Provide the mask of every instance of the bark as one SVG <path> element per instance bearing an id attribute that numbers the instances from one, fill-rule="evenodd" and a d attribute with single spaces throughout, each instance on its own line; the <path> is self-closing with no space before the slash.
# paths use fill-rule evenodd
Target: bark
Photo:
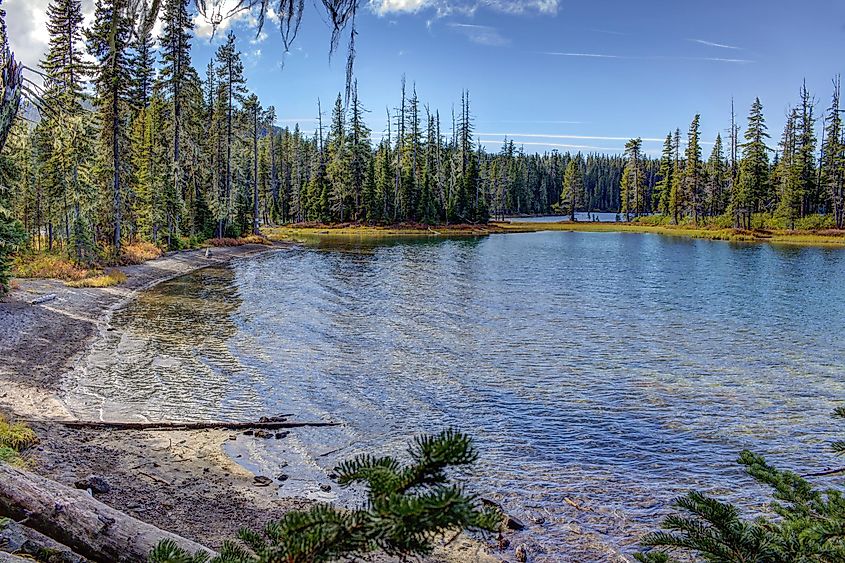
<path id="1" fill-rule="evenodd" d="M 0 514 L 19 520 L 26 519 L 27 526 L 67 546 L 75 552 L 93 561 L 112 562 L 120 563 L 145 561 L 151 550 L 163 539 L 173 540 L 176 544 L 190 552 L 205 551 L 213 555 L 209 549 L 195 542 L 162 530 L 114 509 L 95 499 L 83 491 L 71 488 L 21 469 L 0 463 Z"/>

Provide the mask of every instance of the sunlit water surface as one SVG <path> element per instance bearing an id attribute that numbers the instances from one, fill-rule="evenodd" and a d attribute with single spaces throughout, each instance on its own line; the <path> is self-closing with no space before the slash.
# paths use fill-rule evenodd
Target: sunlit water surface
<path id="1" fill-rule="evenodd" d="M 835 463 L 826 449 L 841 428 L 828 416 L 845 395 L 845 250 L 727 243 L 636 234 L 543 232 L 472 239 L 333 243 L 280 250 L 222 268 L 211 268 L 162 284 L 115 315 L 112 326 L 68 384 L 68 402 L 79 416 L 130 419 L 254 419 L 264 414 L 293 413 L 300 419 L 325 419 L 345 423 L 337 429 L 299 431 L 284 441 L 239 438 L 230 448 L 246 466 L 270 473 L 292 455 L 299 458 L 301 485 L 286 483 L 279 492 L 321 497 L 313 485 L 338 461 L 362 451 L 402 452 L 409 436 L 453 426 L 473 434 L 483 455 L 472 488 L 501 503 L 530 526 L 519 540 L 531 543 L 539 561 L 609 560 L 634 551 L 638 535 L 656 526 L 672 498 L 694 487 L 757 507 L 762 496 L 734 462 L 740 450 L 750 448 L 787 467 L 811 471 Z"/>

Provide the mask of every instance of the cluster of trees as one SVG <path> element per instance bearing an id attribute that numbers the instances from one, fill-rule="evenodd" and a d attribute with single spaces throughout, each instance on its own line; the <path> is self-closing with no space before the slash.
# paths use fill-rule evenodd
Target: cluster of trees
<path id="1" fill-rule="evenodd" d="M 750 228 L 753 213 L 766 213 L 782 219 L 789 228 L 794 228 L 797 219 L 816 214 L 832 214 L 835 227 L 842 228 L 845 221 L 845 144 L 840 106 L 840 85 L 838 76 L 834 79 L 831 106 L 824 113 L 823 135 L 820 150 L 816 132 L 816 102 L 803 84 L 800 90 L 799 102 L 788 110 L 784 130 L 777 149 L 767 145 L 769 137 L 761 101 L 756 98 L 751 107 L 742 142 L 732 108 L 727 151 L 720 133 L 716 138 L 708 159 L 703 161 L 699 114 L 693 118 L 684 143 L 679 129 L 666 135 L 655 182 L 650 188 L 648 161 L 642 158 L 642 139 L 631 139 L 625 146 L 626 164 L 620 185 L 620 211 L 629 218 L 651 212 L 668 217 L 675 223 L 687 220 L 697 223 L 708 218 L 731 215 L 735 227 Z"/>

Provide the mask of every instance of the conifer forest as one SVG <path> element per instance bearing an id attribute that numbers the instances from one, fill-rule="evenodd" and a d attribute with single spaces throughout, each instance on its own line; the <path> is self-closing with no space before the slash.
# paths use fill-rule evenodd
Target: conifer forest
<path id="1" fill-rule="evenodd" d="M 845 129 L 841 85 L 844 7 L 819 0 L 803 7 L 746 3 L 574 3 L 559 0 L 0 0 L 0 562 L 325 563 L 333 561 L 723 563 L 842 563 L 845 559 L 842 420 L 845 416 Z"/>

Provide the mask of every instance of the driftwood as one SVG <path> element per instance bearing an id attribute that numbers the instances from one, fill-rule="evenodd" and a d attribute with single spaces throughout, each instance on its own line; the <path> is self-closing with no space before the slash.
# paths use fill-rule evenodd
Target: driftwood
<path id="1" fill-rule="evenodd" d="M 300 422 L 281 421 L 230 422 L 112 422 L 90 421 L 57 421 L 61 425 L 72 428 L 111 430 L 154 430 L 169 431 L 214 429 L 235 430 L 258 429 L 278 429 L 308 427 L 315 427 L 338 426 L 336 422 Z"/>
<path id="2" fill-rule="evenodd" d="M 814 477 L 834 475 L 836 474 L 845 473 L 845 467 L 840 468 L 832 469 L 803 474 L 802 477 Z"/>
<path id="3" fill-rule="evenodd" d="M 0 532 L 0 545 L 2 549 L 16 556 L 27 557 L 40 560 L 44 559 L 43 555 L 49 553 L 49 562 L 54 563 L 87 563 L 88 560 L 72 552 L 69 548 L 42 534 L 14 520 L 2 525 Z M 33 559 L 24 559 L 31 562 Z M 0 562 L 4 561 L 0 557 Z"/>
<path id="4" fill-rule="evenodd" d="M 43 534 L 70 548 L 76 553 L 92 561 L 124 563 L 145 561 L 151 550 L 163 539 L 170 539 L 189 552 L 205 551 L 215 556 L 211 550 L 197 543 L 160 529 L 112 508 L 95 499 L 83 491 L 71 488 L 24 470 L 0 463 L 0 514 L 16 520 L 26 520 L 26 526 Z"/>

